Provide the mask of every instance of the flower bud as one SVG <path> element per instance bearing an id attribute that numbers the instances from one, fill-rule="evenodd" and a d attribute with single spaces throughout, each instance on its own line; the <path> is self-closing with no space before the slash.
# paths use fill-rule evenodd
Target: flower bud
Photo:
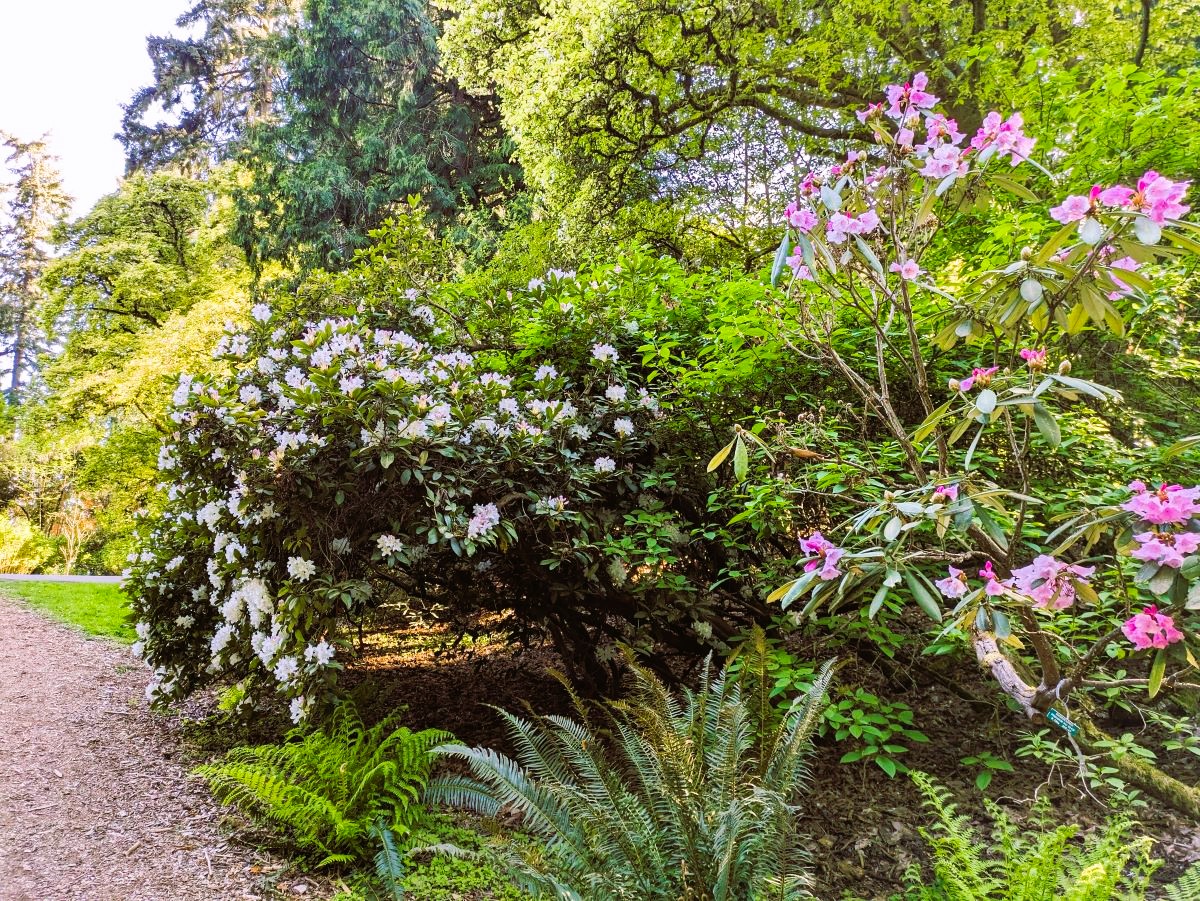
<path id="1" fill-rule="evenodd" d="M 948 388 L 952 391 L 956 392 L 960 390 L 961 386 L 961 382 L 957 379 L 950 379 L 948 383 Z"/>
<path id="2" fill-rule="evenodd" d="M 1024 246 L 1020 252 L 1020 260 L 1028 262 L 1032 257 L 1034 252 L 1032 246 Z"/>
<path id="3" fill-rule="evenodd" d="M 1066 375 L 1070 373 L 1072 367 L 1069 360 L 1063 360 L 1060 364 L 1058 368 L 1058 373 L 1061 375 Z"/>

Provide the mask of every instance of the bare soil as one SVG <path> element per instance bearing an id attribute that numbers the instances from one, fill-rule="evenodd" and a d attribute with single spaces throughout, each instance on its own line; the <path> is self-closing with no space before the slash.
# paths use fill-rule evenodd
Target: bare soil
<path id="1" fill-rule="evenodd" d="M 150 712 L 144 700 L 147 671 L 123 646 L 85 636 L 66 626 L 54 623 L 0 595 L 0 898 L 4 901 L 207 901 L 323 894 L 317 885 L 266 853 L 235 842 L 223 827 L 223 813 L 200 782 L 189 777 L 176 718 Z"/>

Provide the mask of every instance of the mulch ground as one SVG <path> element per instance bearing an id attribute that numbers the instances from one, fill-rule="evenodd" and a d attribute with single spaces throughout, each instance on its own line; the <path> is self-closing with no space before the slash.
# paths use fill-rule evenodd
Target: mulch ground
<path id="1" fill-rule="evenodd" d="M 272 855 L 241 843 L 224 825 L 225 814 L 198 780 L 189 777 L 178 718 L 150 712 L 143 697 L 148 673 L 124 646 L 88 638 L 70 628 L 51 621 L 0 595 L 0 899 L 10 901 L 205 901 L 326 895 L 321 886 Z"/>

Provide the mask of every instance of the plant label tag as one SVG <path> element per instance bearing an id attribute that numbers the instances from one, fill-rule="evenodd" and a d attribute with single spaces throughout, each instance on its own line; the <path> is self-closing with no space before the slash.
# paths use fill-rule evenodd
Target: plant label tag
<path id="1" fill-rule="evenodd" d="M 1066 732 L 1070 737 L 1074 737 L 1079 731 L 1079 726 L 1071 721 L 1065 716 L 1055 709 L 1050 709 L 1046 715 L 1049 722 Z"/>

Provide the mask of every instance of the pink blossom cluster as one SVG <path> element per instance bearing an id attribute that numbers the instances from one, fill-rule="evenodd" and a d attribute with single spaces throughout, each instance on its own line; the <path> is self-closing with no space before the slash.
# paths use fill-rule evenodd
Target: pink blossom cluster
<path id="1" fill-rule="evenodd" d="M 983 388 L 988 386 L 999 367 L 991 367 L 985 368 L 975 367 L 969 377 L 961 380 L 953 379 L 949 380 L 948 387 L 952 390 L 967 393 L 977 386 Z"/>
<path id="2" fill-rule="evenodd" d="M 940 485 L 935 488 L 933 498 L 933 503 L 952 503 L 958 499 L 959 493 L 959 487 L 957 483 L 950 483 L 952 484 Z"/>
<path id="3" fill-rule="evenodd" d="M 1187 531 L 1179 532 L 1153 530 L 1137 534 L 1133 537 L 1139 545 L 1130 555 L 1136 559 L 1174 568 L 1182 567 L 1185 556 L 1196 552 L 1200 547 L 1200 533 Z"/>
<path id="4" fill-rule="evenodd" d="M 1013 571 L 1011 585 L 1018 592 L 1032 599 L 1037 607 L 1059 610 L 1070 607 L 1076 599 L 1076 583 L 1087 581 L 1095 573 L 1095 567 L 1068 564 L 1045 554 L 1039 556 L 1029 565 Z"/>
<path id="5" fill-rule="evenodd" d="M 1138 546 L 1132 553 L 1134 559 L 1174 568 L 1182 567 L 1184 558 L 1200 549 L 1200 532 L 1191 531 L 1187 528 L 1193 520 L 1200 518 L 1200 486 L 1185 488 L 1179 485 L 1163 485 L 1153 491 L 1140 481 L 1135 481 L 1128 485 L 1134 496 L 1121 505 L 1124 510 L 1131 512 L 1153 527 L 1134 536 Z M 1174 530 L 1170 526 L 1182 526 L 1182 530 Z"/>
<path id="6" fill-rule="evenodd" d="M 1140 613 L 1134 615 L 1123 624 L 1122 631 L 1137 649 L 1164 648 L 1173 643 L 1183 640 L 1184 636 L 1175 626 L 1172 616 L 1160 613 L 1155 605 L 1150 605 Z"/>
<path id="7" fill-rule="evenodd" d="M 787 262 L 793 272 L 796 279 L 803 281 L 813 281 L 814 278 L 804 259 L 802 248 L 796 247 L 788 258 Z"/>
<path id="8" fill-rule="evenodd" d="M 1020 350 L 1019 354 L 1031 371 L 1036 372 L 1044 371 L 1047 366 L 1047 351 L 1044 349 L 1025 348 Z"/>
<path id="9" fill-rule="evenodd" d="M 1188 181 L 1173 182 L 1150 169 L 1138 180 L 1136 190 L 1119 184 L 1106 188 L 1094 184 L 1087 195 L 1069 195 L 1059 206 L 1051 208 L 1050 214 L 1053 219 L 1065 224 L 1082 220 L 1086 217 L 1095 215 L 1104 207 L 1140 212 L 1159 225 L 1170 219 L 1178 219 L 1191 208 L 1181 203 L 1190 185 Z"/>
<path id="10" fill-rule="evenodd" d="M 1024 134 L 1024 125 L 1022 113 L 1014 113 L 1005 120 L 998 112 L 992 111 L 986 115 L 981 126 L 970 142 L 971 148 L 981 153 L 991 148 L 998 158 L 1009 157 L 1011 165 L 1015 167 L 1021 162 L 1028 159 L 1036 140 Z"/>
<path id="11" fill-rule="evenodd" d="M 801 549 L 812 558 L 804 567 L 805 572 L 811 572 L 817 570 L 820 578 L 824 580 L 832 580 L 843 574 L 837 565 L 845 553 L 844 549 L 836 546 L 818 531 L 813 533 L 808 537 L 800 541 Z"/>
<path id="12" fill-rule="evenodd" d="M 785 217 L 789 225 L 803 233 L 808 233 L 817 224 L 818 218 L 815 212 L 810 209 L 801 207 L 794 200 L 785 208 Z"/>
<path id="13" fill-rule="evenodd" d="M 837 244 L 843 243 L 848 235 L 868 235 L 880 226 L 880 220 L 874 209 L 870 209 L 857 216 L 850 215 L 839 212 L 831 216 L 826 226 L 826 236 L 830 243 Z"/>
<path id="14" fill-rule="evenodd" d="M 1140 479 L 1129 483 L 1129 490 L 1133 492 L 1133 496 L 1121 505 L 1122 509 L 1135 514 L 1148 523 L 1155 525 L 1184 525 L 1194 518 L 1200 517 L 1200 485 L 1185 489 L 1179 485 L 1162 485 L 1157 489 L 1151 491 Z"/>
<path id="15" fill-rule="evenodd" d="M 1014 571 L 1010 579 L 1002 580 L 994 570 L 992 562 L 988 561 L 979 572 L 987 596 L 998 596 L 1010 591 L 1029 597 L 1038 608 L 1065 609 L 1073 604 L 1077 595 L 1077 584 L 1089 580 L 1096 568 L 1062 562 L 1049 555 L 1039 555 L 1032 563 Z M 948 576 L 934 584 L 945 597 L 953 599 L 964 597 L 970 587 L 964 572 L 951 565 Z"/>

